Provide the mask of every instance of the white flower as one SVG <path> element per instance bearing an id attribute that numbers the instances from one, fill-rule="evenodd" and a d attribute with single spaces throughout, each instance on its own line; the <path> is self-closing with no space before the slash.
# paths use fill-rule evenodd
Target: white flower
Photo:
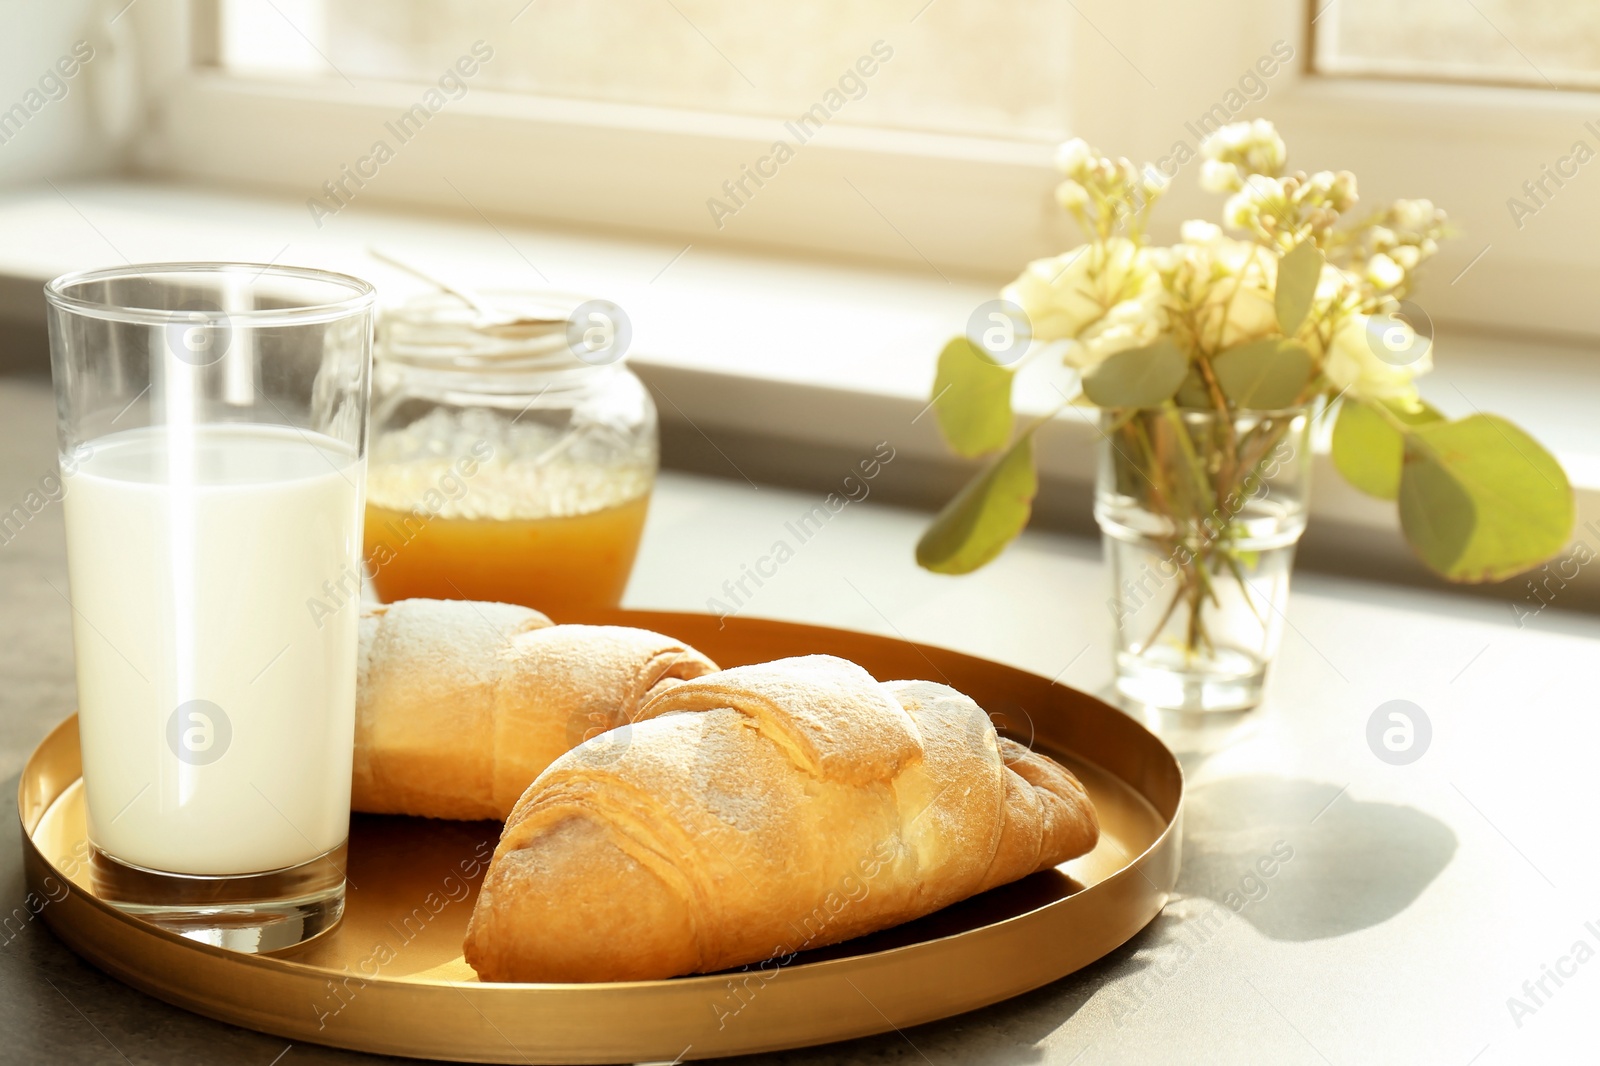
<path id="1" fill-rule="evenodd" d="M 1331 317 L 1354 309 L 1362 294 L 1361 278 L 1356 273 L 1325 262 L 1313 295 L 1312 307 L 1307 317 L 1307 323 L 1315 325 Z"/>
<path id="2" fill-rule="evenodd" d="M 1157 295 L 1152 293 L 1124 301 L 1114 306 L 1102 317 L 1089 325 L 1067 349 L 1063 360 L 1069 365 L 1084 371 L 1091 368 L 1118 352 L 1151 344 L 1164 332 L 1166 327 L 1165 314 Z"/>
<path id="3" fill-rule="evenodd" d="M 1396 228 L 1413 233 L 1420 233 L 1436 223 L 1437 211 L 1432 202 L 1426 199 L 1397 200 L 1391 205 L 1390 216 Z"/>
<path id="4" fill-rule="evenodd" d="M 1409 245 L 1401 245 L 1391 249 L 1388 256 L 1402 268 L 1408 271 L 1416 268 L 1421 258 L 1419 249 L 1415 246 Z"/>
<path id="5" fill-rule="evenodd" d="M 1235 123 L 1222 127 L 1206 140 L 1202 146 L 1203 153 L 1207 158 L 1236 164 L 1247 173 L 1275 176 L 1281 173 L 1287 158 L 1286 146 L 1270 121 L 1258 119 L 1253 121 Z"/>
<path id="6" fill-rule="evenodd" d="M 1224 206 L 1223 217 L 1226 224 L 1231 228 L 1237 230 L 1249 230 L 1259 214 L 1259 210 L 1250 192 L 1245 188 L 1229 197 Z"/>
<path id="7" fill-rule="evenodd" d="M 1141 190 L 1148 200 L 1152 200 L 1164 194 L 1171 182 L 1171 177 L 1154 164 L 1146 164 L 1141 172 L 1140 179 Z"/>
<path id="8" fill-rule="evenodd" d="M 1207 191 L 1220 194 L 1231 193 L 1238 189 L 1242 181 L 1242 176 L 1237 166 L 1231 163 L 1208 158 L 1202 161 L 1199 180 L 1201 187 Z"/>
<path id="9" fill-rule="evenodd" d="M 1380 252 L 1372 256 L 1366 263 L 1366 277 L 1380 290 L 1393 289 L 1404 281 L 1405 271 L 1391 256 Z"/>
<path id="10" fill-rule="evenodd" d="M 1260 228 L 1258 220 L 1263 213 L 1283 218 L 1287 211 L 1287 198 L 1282 180 L 1256 174 L 1247 177 L 1238 191 L 1227 200 L 1224 207 L 1224 220 L 1230 227 L 1241 230 L 1255 230 Z"/>
<path id="11" fill-rule="evenodd" d="M 1189 311 L 1199 344 L 1213 352 L 1278 332 L 1274 296 L 1277 256 L 1256 244 L 1225 237 L 1217 226 L 1198 220 L 1190 220 L 1181 226 L 1182 243 L 1172 248 L 1172 300 Z"/>
<path id="12" fill-rule="evenodd" d="M 1415 398 L 1414 377 L 1431 369 L 1431 345 L 1427 338 L 1418 336 L 1407 323 L 1395 316 L 1374 316 L 1352 313 L 1339 327 L 1324 357 L 1324 373 L 1336 389 L 1348 389 L 1362 398 L 1409 401 Z"/>
<path id="13" fill-rule="evenodd" d="M 1094 157 L 1093 149 L 1081 138 L 1073 138 L 1061 144 L 1057 149 L 1055 157 L 1055 165 L 1062 173 L 1074 178 L 1081 177 L 1081 173 L 1086 164 Z"/>
<path id="14" fill-rule="evenodd" d="M 1090 243 L 1058 257 L 1033 261 L 1015 281 L 1003 290 L 1001 296 L 1023 308 L 1031 322 L 1033 336 L 1040 341 L 1072 339 L 1122 301 L 1159 290 L 1160 280 L 1149 253 L 1125 238 L 1115 237 L 1103 242 Z"/>
<path id="15" fill-rule="evenodd" d="M 1307 176 L 1298 196 L 1302 202 L 1315 206 L 1327 206 L 1340 213 L 1349 210 L 1359 200 L 1355 174 L 1348 171 L 1319 171 Z"/>
<path id="16" fill-rule="evenodd" d="M 1222 321 L 1218 351 L 1274 334 L 1278 328 L 1272 287 L 1261 284 L 1262 276 L 1256 272 L 1247 284 L 1242 285 L 1232 299 L 1225 302 L 1215 299 L 1207 309 L 1209 321 L 1217 321 L 1226 313 L 1226 319 Z"/>
<path id="17" fill-rule="evenodd" d="M 1223 126 L 1216 130 L 1202 145 L 1202 150 L 1207 157 L 1220 159 L 1226 155 L 1235 153 L 1243 149 L 1252 138 L 1252 130 L 1250 121 L 1244 121 Z"/>
<path id="18" fill-rule="evenodd" d="M 1068 179 L 1061 182 L 1057 187 L 1055 192 L 1057 203 L 1065 210 L 1072 211 L 1081 208 L 1088 203 L 1089 195 L 1084 186 L 1075 180 Z"/>

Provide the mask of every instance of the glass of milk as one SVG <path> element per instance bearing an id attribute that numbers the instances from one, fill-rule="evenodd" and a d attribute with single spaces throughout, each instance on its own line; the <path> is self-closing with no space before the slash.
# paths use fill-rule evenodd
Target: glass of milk
<path id="1" fill-rule="evenodd" d="M 112 903 L 195 939 L 249 952 L 285 948 L 333 927 L 343 911 L 356 688 L 361 542 L 374 291 L 358 278 L 308 269 L 227 262 L 133 265 L 64 275 L 46 286 L 62 467 L 84 791 L 96 891 Z"/>

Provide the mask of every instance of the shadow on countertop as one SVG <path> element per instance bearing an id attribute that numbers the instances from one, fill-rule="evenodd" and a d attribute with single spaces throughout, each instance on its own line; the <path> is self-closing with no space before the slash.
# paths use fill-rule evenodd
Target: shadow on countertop
<path id="1" fill-rule="evenodd" d="M 1454 858 L 1458 838 L 1444 823 L 1412 807 L 1358 800 L 1336 785 L 1264 774 L 1194 785 L 1186 803 L 1183 865 L 1173 903 L 1142 932 L 1098 962 L 1047 986 L 981 1010 L 905 1030 L 821 1047 L 728 1060 L 744 1066 L 786 1066 L 803 1062 L 841 1066 L 885 1062 L 980 1062 L 1013 1065 L 1070 1060 L 1077 1054 L 1115 1039 L 1106 1028 L 1119 1029 L 1172 991 L 1199 953 L 1225 958 L 1235 918 L 1242 918 L 1263 936 L 1280 941 L 1308 941 L 1345 935 L 1386 922 L 1409 907 Z M 1053 1046 L 1046 1042 L 1103 991 L 1108 997 L 1081 1036 L 1088 1044 Z"/>
<path id="2" fill-rule="evenodd" d="M 1202 896 L 1234 909 L 1263 934 L 1275 940 L 1302 941 L 1341 936 L 1388 921 L 1410 906 L 1451 861 L 1458 845 L 1454 832 L 1442 822 L 1412 807 L 1360 800 L 1335 785 L 1279 776 L 1243 776 L 1193 786 L 1187 800 L 1183 864 L 1177 891 Z"/>

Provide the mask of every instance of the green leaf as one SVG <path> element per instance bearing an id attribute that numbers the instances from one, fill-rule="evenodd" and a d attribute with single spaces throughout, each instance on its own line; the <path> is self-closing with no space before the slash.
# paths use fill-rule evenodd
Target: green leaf
<path id="1" fill-rule="evenodd" d="M 1012 434 L 1013 418 L 1010 400 L 1013 372 L 994 363 L 988 354 L 963 335 L 952 339 L 940 353 L 934 386 L 933 404 L 942 433 L 955 452 L 970 457 L 1003 448 Z"/>
<path id="2" fill-rule="evenodd" d="M 1083 383 L 1084 392 L 1093 403 L 1104 408 L 1142 408 L 1159 406 L 1173 396 L 1188 372 L 1188 359 L 1169 337 L 1163 336 L 1148 346 L 1120 351 L 1111 355 L 1085 375 Z"/>
<path id="3" fill-rule="evenodd" d="M 1238 408 L 1249 410 L 1281 410 L 1295 405 L 1312 375 L 1313 363 L 1309 351 L 1297 341 L 1281 338 L 1267 338 L 1231 347 L 1214 357 L 1212 365 L 1223 393 Z"/>
<path id="4" fill-rule="evenodd" d="M 1347 396 L 1341 404 L 1332 435 L 1331 452 L 1334 464 L 1344 478 L 1358 490 L 1378 498 L 1392 500 L 1398 497 L 1405 443 L 1403 434 L 1370 403 Z M 1410 425 L 1420 425 L 1443 420 L 1443 416 L 1424 403 L 1419 411 L 1411 411 L 1386 403 L 1385 408 L 1398 419 Z"/>
<path id="5" fill-rule="evenodd" d="M 1037 488 L 1030 428 L 1004 454 L 971 481 L 941 511 L 917 543 L 916 558 L 919 565 L 931 571 L 949 574 L 971 573 L 996 557 L 1027 523 Z"/>
<path id="6" fill-rule="evenodd" d="M 1398 498 L 1402 527 L 1414 551 L 1432 569 L 1451 580 L 1465 582 L 1500 581 L 1538 565 L 1561 551 L 1569 541 L 1575 517 L 1574 498 L 1568 481 L 1558 462 L 1525 432 L 1498 416 L 1479 414 L 1454 422 L 1435 422 L 1417 426 L 1407 431 Z"/>
<path id="7" fill-rule="evenodd" d="M 1279 262 L 1275 295 L 1275 310 L 1278 323 L 1285 336 L 1293 336 L 1303 323 L 1310 310 L 1324 262 L 1324 256 L 1312 241 L 1306 240 L 1288 252 Z"/>
<path id="8" fill-rule="evenodd" d="M 1211 397 L 1197 369 L 1191 366 L 1173 398 L 1176 405 L 1183 408 L 1203 408 L 1208 409 L 1212 407 Z"/>

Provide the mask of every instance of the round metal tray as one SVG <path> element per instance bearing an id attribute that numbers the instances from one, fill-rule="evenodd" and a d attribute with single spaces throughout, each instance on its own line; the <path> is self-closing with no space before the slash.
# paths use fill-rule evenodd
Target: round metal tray
<path id="1" fill-rule="evenodd" d="M 720 620 L 701 614 L 618 611 L 588 619 L 655 629 L 687 641 L 728 666 L 820 651 L 851 658 L 881 679 L 926 678 L 946 682 L 976 698 L 1004 732 L 1060 760 L 1078 774 L 1096 803 L 1104 831 L 1093 853 L 893 929 L 803 954 L 783 968 L 611 984 L 481 984 L 461 958 L 461 942 L 485 859 L 499 835 L 498 824 L 355 815 L 350 828 L 347 913 L 334 932 L 275 957 L 244 955 L 190 941 L 122 913 L 94 896 L 83 855 L 85 828 L 76 716 L 64 721 L 33 753 L 20 780 L 19 803 L 28 886 L 45 903 L 40 916 L 74 950 L 112 975 L 154 996 L 211 1017 L 290 1038 L 371 1052 L 475 1062 L 574 1063 L 692 1059 L 811 1045 L 902 1028 L 979 1008 L 1048 983 L 1087 965 L 1128 940 L 1159 912 L 1177 878 L 1183 782 L 1177 761 L 1158 739 L 1130 718 L 1091 696 L 1010 667 L 946 650 L 862 633 L 754 619 Z"/>

